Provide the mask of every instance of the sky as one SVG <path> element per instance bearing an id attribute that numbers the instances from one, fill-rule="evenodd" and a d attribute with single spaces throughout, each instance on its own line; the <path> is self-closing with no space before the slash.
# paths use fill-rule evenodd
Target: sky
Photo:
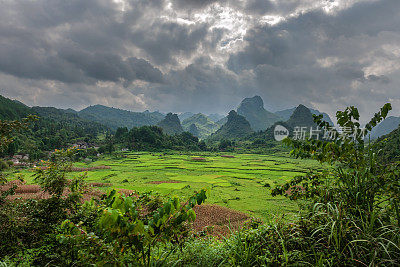
<path id="1" fill-rule="evenodd" d="M 34 0 L 0 0 L 0 94 L 21 101 L 30 106 L 52 106 L 79 110 L 89 105 L 100 104 L 136 111 L 149 110 L 180 112 L 226 113 L 237 106 L 243 98 L 261 95 L 267 110 L 275 111 L 293 107 L 301 103 L 334 116 L 336 110 L 352 105 L 357 106 L 365 121 L 387 101 L 393 104 L 392 115 L 400 116 L 400 0 L 159 0 Z"/>

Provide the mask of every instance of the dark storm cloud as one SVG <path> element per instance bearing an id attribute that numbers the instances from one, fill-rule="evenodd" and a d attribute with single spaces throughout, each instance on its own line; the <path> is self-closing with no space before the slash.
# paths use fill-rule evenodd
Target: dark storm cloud
<path id="1" fill-rule="evenodd" d="M 250 88 L 246 87 L 246 80 L 242 80 L 236 75 L 228 71 L 221 66 L 214 65 L 209 57 L 204 57 L 195 59 L 193 63 L 181 70 L 171 71 L 166 78 L 168 80 L 168 84 L 153 87 L 151 91 L 151 97 L 158 105 L 162 109 L 167 109 L 174 104 L 174 110 L 181 112 L 187 110 L 190 106 L 190 110 L 196 112 L 205 112 L 210 113 L 215 112 L 228 111 L 237 105 L 245 94 L 243 94 L 243 88 L 247 88 L 247 93 L 251 93 Z"/>
<path id="2" fill-rule="evenodd" d="M 264 15 L 262 14 L 271 13 L 275 10 L 276 7 L 275 6 L 271 1 L 266 0 L 262 1 L 258 0 L 250 0 L 245 2 L 245 9 L 249 12 L 255 14 Z"/>
<path id="3" fill-rule="evenodd" d="M 335 109 L 349 104 L 360 105 L 363 111 L 371 109 L 390 99 L 400 102 L 397 86 L 400 82 L 400 0 L 349 0 L 340 2 L 338 7 L 327 13 L 323 8 L 335 5 L 335 1 L 293 0 L 278 1 L 262 0 L 144 0 L 113 1 L 109 0 L 39 0 L 35 1 L 3 0 L 0 4 L 0 80 L 7 88 L 7 94 L 26 102 L 44 105 L 70 105 L 76 108 L 98 103 L 133 109 L 160 109 L 165 111 L 225 112 L 237 105 L 242 98 L 257 94 L 263 96 L 266 107 L 272 109 L 286 108 L 302 103 L 333 113 Z M 268 24 L 270 18 L 277 23 Z"/>
<path id="4" fill-rule="evenodd" d="M 386 55 L 379 55 L 386 43 L 396 45 L 400 36 L 400 1 L 390 0 L 360 3 L 334 14 L 328 14 L 321 10 L 313 10 L 288 19 L 275 25 L 256 25 L 248 31 L 244 38 L 246 45 L 241 51 L 231 54 L 227 63 L 228 68 L 238 74 L 249 71 L 253 73 L 261 95 L 277 104 L 274 108 L 280 108 L 281 105 L 295 102 L 294 97 L 298 102 L 313 105 L 317 103 L 324 104 L 331 103 L 331 113 L 337 106 L 354 105 L 359 104 L 364 112 L 364 104 L 369 103 L 374 106 L 378 106 L 389 99 L 389 95 L 395 96 L 396 92 L 390 84 L 398 70 L 388 69 L 388 74 L 365 73 L 374 70 L 371 66 L 377 60 L 373 57 L 389 59 Z M 389 35 L 393 40 L 384 37 Z M 400 95 L 397 90 L 397 100 Z M 371 106 L 365 108 L 371 110 Z"/>
<path id="5" fill-rule="evenodd" d="M 143 12 L 137 12 L 139 8 L 156 9 L 164 6 L 164 1 L 131 1 L 126 4 L 132 8 L 123 15 L 111 1 L 90 0 L 86 1 L 41 1 L 32 2 L 22 1 L 12 1 L 6 2 L 0 12 L 0 33 L 2 37 L 0 41 L 0 71 L 22 78 L 53 80 L 69 83 L 93 83 L 98 80 L 116 82 L 121 81 L 126 84 L 135 80 L 141 80 L 149 82 L 162 82 L 162 72 L 146 59 L 129 55 L 128 50 L 134 43 L 148 53 L 141 55 L 153 59 L 157 62 L 165 63 L 171 59 L 171 55 L 181 54 L 186 55 L 197 48 L 197 43 L 203 38 L 207 30 L 205 26 L 192 29 L 172 23 L 165 23 L 152 24 L 150 28 L 142 27 L 132 30 L 133 25 L 125 22 L 132 21 L 143 16 Z"/>
<path id="6" fill-rule="evenodd" d="M 59 57 L 71 64 L 76 68 L 80 69 L 87 76 L 96 80 L 117 82 L 121 80 L 125 82 L 129 82 L 137 79 L 152 82 L 162 82 L 162 73 L 148 62 L 142 59 L 131 57 L 124 60 L 118 55 L 106 53 L 96 53 L 92 54 L 84 51 L 72 50 L 67 48 L 59 52 Z"/>
<path id="7" fill-rule="evenodd" d="M 253 68 L 260 64 L 268 64 L 276 66 L 287 66 L 295 64 L 302 64 L 306 65 L 319 56 L 339 55 L 346 52 L 344 47 L 336 47 L 338 38 L 350 38 L 355 36 L 370 35 L 376 35 L 383 31 L 393 31 L 400 32 L 400 1 L 394 0 L 371 2 L 357 4 L 351 8 L 340 12 L 336 15 L 328 15 L 321 10 L 311 11 L 289 19 L 275 26 L 256 26 L 247 32 L 245 39 L 248 44 L 243 51 L 231 55 L 228 64 L 229 68 L 236 71 L 243 69 Z"/>
<path id="8" fill-rule="evenodd" d="M 158 64 L 175 63 L 173 56 L 178 55 L 189 56 L 197 49 L 199 44 L 205 37 L 208 31 L 209 26 L 206 24 L 202 24 L 194 26 L 186 26 L 171 22 L 156 22 L 149 29 L 139 30 L 132 35 L 132 42 L 147 52 L 148 55 Z M 153 34 L 149 34 L 150 31 Z"/>
<path id="9" fill-rule="evenodd" d="M 148 62 L 142 59 L 131 57 L 124 60 L 118 55 L 106 53 L 89 53 L 84 51 L 72 50 L 67 51 L 61 49 L 57 52 L 34 50 L 23 47 L 2 45 L 0 48 L 0 71 L 19 77 L 23 78 L 56 80 L 67 83 L 93 83 L 98 80 L 116 82 L 120 81 L 129 82 L 136 80 L 142 80 L 152 82 L 162 82 L 162 73 Z M 22 49 L 25 53 L 20 53 Z"/>
<path id="10" fill-rule="evenodd" d="M 226 1 L 216 0 L 172 0 L 172 1 L 174 8 L 193 9 L 204 8 L 213 3 L 220 2 L 224 2 Z"/>

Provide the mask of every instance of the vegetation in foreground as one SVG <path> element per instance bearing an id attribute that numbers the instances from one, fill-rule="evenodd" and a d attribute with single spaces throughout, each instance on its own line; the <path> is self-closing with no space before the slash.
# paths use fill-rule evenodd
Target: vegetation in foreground
<path id="1" fill-rule="evenodd" d="M 313 265 L 352 266 L 398 266 L 400 259 L 399 163 L 385 164 L 378 160 L 374 145 L 367 145 L 359 135 L 355 138 L 337 134 L 333 141 L 313 140 L 302 142 L 287 139 L 286 143 L 294 148 L 292 155 L 303 158 L 310 157 L 333 165 L 331 170 L 320 172 L 311 172 L 304 176 L 298 176 L 286 184 L 275 188 L 274 194 L 282 194 L 294 200 L 306 199 L 301 218 L 292 224 L 279 219 L 264 224 L 253 220 L 243 229 L 222 240 L 209 237 L 200 238 L 189 234 L 185 227 L 185 222 L 190 222 L 195 216 L 191 208 L 196 204 L 201 204 L 206 198 L 205 191 L 197 192 L 182 205 L 178 199 L 158 200 L 147 195 L 121 196 L 112 191 L 100 201 L 93 201 L 82 204 L 78 201 L 81 188 L 79 177 L 67 182 L 65 172 L 66 157 L 54 158 L 48 169 L 37 173 L 37 181 L 54 196 L 45 201 L 31 202 L 4 202 L 1 207 L 2 237 L 1 250 L 6 255 L 5 264 L 56 265 L 84 265 L 96 264 L 160 266 L 165 265 L 185 266 L 190 265 L 212 266 Z M 343 127 L 349 127 L 355 132 L 360 133 L 357 108 L 352 107 L 337 113 L 338 124 Z M 391 107 L 386 104 L 367 125 L 367 132 L 386 116 Z M 59 195 L 60 190 L 53 190 L 56 184 L 64 189 L 67 185 L 71 193 L 65 199 Z M 314 121 L 321 127 L 329 126 L 317 116 Z"/>

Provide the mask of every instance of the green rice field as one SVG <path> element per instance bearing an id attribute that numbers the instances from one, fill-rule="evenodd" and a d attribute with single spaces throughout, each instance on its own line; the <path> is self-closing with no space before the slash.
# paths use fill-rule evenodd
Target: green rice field
<path id="1" fill-rule="evenodd" d="M 271 218 L 275 215 L 286 214 L 290 216 L 297 212 L 297 204 L 282 197 L 271 197 L 271 189 L 275 186 L 281 184 L 295 176 L 304 174 L 309 169 L 322 169 L 321 165 L 311 160 L 299 160 L 283 155 L 235 154 L 230 154 L 234 158 L 221 157 L 222 154 L 212 153 L 182 153 L 176 152 L 162 153 L 140 152 L 126 152 L 123 158 L 117 158 L 107 157 L 91 163 L 77 163 L 73 166 L 86 168 L 104 165 L 111 167 L 110 169 L 100 169 L 87 172 L 87 183 L 110 183 L 111 187 L 100 187 L 99 190 L 109 190 L 113 188 L 131 189 L 141 192 L 153 191 L 165 195 L 176 195 L 182 197 L 187 197 L 197 190 L 204 188 L 208 188 L 208 196 L 207 203 L 216 204 L 234 209 L 265 219 Z M 17 170 L 29 184 L 34 183 L 31 170 Z M 71 175 L 78 175 L 78 172 L 71 172 Z M 10 178 L 18 173 L 12 172 Z M 198 160 L 194 160 L 195 157 L 202 157 Z"/>

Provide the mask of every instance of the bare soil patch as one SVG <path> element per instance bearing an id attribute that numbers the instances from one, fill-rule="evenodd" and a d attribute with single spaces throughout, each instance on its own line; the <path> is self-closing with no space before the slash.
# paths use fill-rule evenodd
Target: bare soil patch
<path id="1" fill-rule="evenodd" d="M 202 162 L 206 161 L 206 158 L 200 157 L 192 157 L 192 159 L 191 157 L 192 161 L 197 161 Z"/>
<path id="2" fill-rule="evenodd" d="M 88 185 L 92 187 L 109 187 L 113 185 L 110 183 L 104 183 L 96 182 L 94 183 L 89 183 Z"/>
<path id="3" fill-rule="evenodd" d="M 196 213 L 196 219 L 192 226 L 195 232 L 202 232 L 202 231 L 215 236 L 225 236 L 241 228 L 246 221 L 250 218 L 247 214 L 224 207 L 216 205 L 201 205 L 193 207 Z M 16 185 L 15 194 L 7 197 L 8 200 L 15 200 L 22 199 L 20 200 L 35 199 L 46 199 L 51 197 L 51 195 L 43 190 L 37 185 L 29 185 L 23 184 L 19 181 L 11 181 L 5 185 L 0 186 L 0 191 L 6 191 L 14 185 Z M 82 202 L 88 201 L 94 198 L 99 198 L 105 193 L 89 186 L 83 196 Z M 135 190 L 121 189 L 117 189 L 119 193 L 127 195 L 135 194 Z M 69 190 L 65 190 L 62 196 L 66 196 L 70 193 Z M 180 182 L 178 181 L 155 181 L 158 182 Z"/>
<path id="4" fill-rule="evenodd" d="M 250 218 L 247 214 L 224 207 L 216 205 L 201 205 L 194 208 L 196 215 L 196 219 L 193 224 L 193 229 L 197 232 L 205 231 L 213 235 L 218 236 L 224 236 L 229 235 L 231 231 L 235 231 L 242 227 L 245 222 Z"/>
<path id="5" fill-rule="evenodd" d="M 96 170 L 111 169 L 111 167 L 110 166 L 106 166 L 102 165 L 103 166 L 97 166 L 85 168 L 81 167 L 73 167 L 68 170 L 71 172 L 83 172 Z M 42 167 L 38 167 L 43 170 L 47 169 L 47 167 L 43 166 Z"/>
<path id="6" fill-rule="evenodd" d="M 167 181 L 152 181 L 147 183 L 152 184 L 156 184 L 171 183 L 181 183 L 181 181 L 169 180 L 165 180 Z"/>

